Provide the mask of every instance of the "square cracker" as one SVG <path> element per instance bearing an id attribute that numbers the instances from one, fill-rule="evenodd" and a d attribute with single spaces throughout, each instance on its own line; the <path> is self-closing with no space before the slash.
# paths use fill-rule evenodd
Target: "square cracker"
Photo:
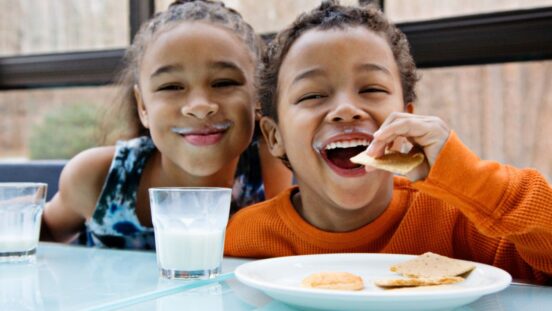
<path id="1" fill-rule="evenodd" d="M 452 277 L 464 274 L 474 269 L 475 265 L 470 262 L 451 258 L 428 252 L 411 260 L 391 266 L 390 270 L 403 275 L 403 276 L 417 278 L 431 278 Z"/>
<path id="2" fill-rule="evenodd" d="M 397 152 L 389 153 L 377 158 L 373 158 L 363 152 L 351 158 L 350 161 L 357 164 L 365 165 L 384 170 L 401 175 L 405 175 L 424 161 L 424 157 L 423 153 L 419 152 L 405 154 Z"/>
<path id="3" fill-rule="evenodd" d="M 407 287 L 428 286 L 432 286 L 448 284 L 452 284 L 460 282 L 464 280 L 464 278 L 455 276 L 456 277 L 443 277 L 421 278 L 404 278 L 388 279 L 384 279 L 373 281 L 377 286 L 386 288 Z"/>
<path id="4" fill-rule="evenodd" d="M 409 291 L 421 292 L 426 291 L 439 291 L 452 290 L 461 288 L 460 286 L 448 284 L 444 284 L 446 285 L 434 285 L 428 286 L 406 287 L 402 287 L 384 288 L 387 290 L 398 291 L 402 292 Z"/>

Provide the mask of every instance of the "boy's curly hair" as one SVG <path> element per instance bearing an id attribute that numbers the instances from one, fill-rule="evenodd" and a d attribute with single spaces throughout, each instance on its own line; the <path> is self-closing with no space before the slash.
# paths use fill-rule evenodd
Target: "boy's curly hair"
<path id="1" fill-rule="evenodd" d="M 323 2 L 320 6 L 309 12 L 301 14 L 289 27 L 279 32 L 269 45 L 268 50 L 263 59 L 263 69 L 261 70 L 259 96 L 261 103 L 263 115 L 268 116 L 278 122 L 277 109 L 277 103 L 278 77 L 280 68 L 284 59 L 293 43 L 303 34 L 309 30 L 314 29 L 326 30 L 335 28 L 342 29 L 348 27 L 362 26 L 383 36 L 389 44 L 399 68 L 403 94 L 404 104 L 415 101 L 416 97 L 414 88 L 418 78 L 414 61 L 412 57 L 406 36 L 395 26 L 389 22 L 382 12 L 377 7 L 370 5 L 362 7 L 344 6 L 340 5 L 338 0 L 329 0 Z"/>

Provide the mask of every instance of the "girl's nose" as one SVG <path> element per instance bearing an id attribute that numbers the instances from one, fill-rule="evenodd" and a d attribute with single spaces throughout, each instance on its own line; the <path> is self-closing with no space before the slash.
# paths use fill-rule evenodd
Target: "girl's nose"
<path id="1" fill-rule="evenodd" d="M 201 97 L 197 96 L 199 97 L 194 98 L 183 105 L 181 109 L 181 113 L 186 116 L 190 116 L 199 119 L 205 119 L 217 113 L 218 109 L 219 109 L 219 105 L 213 102 L 209 101 L 209 99 L 205 97 Z"/>
<path id="2" fill-rule="evenodd" d="M 368 117 L 368 113 L 350 101 L 343 101 L 336 104 L 334 108 L 327 114 L 326 120 L 329 122 L 352 122 L 362 120 Z"/>

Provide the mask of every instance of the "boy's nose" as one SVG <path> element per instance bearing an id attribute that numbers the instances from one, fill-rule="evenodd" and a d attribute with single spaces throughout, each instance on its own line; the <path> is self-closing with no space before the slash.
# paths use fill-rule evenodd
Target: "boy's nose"
<path id="1" fill-rule="evenodd" d="M 208 100 L 207 98 L 202 97 L 200 98 L 196 98 L 183 105 L 181 109 L 181 113 L 186 116 L 190 116 L 199 119 L 204 119 L 213 115 L 218 111 L 219 105 Z"/>
<path id="2" fill-rule="evenodd" d="M 364 119 L 368 116 L 367 112 L 363 110 L 358 108 L 355 104 L 348 102 L 338 103 L 334 108 L 327 116 L 327 121 L 332 122 L 351 122 L 360 120 Z"/>

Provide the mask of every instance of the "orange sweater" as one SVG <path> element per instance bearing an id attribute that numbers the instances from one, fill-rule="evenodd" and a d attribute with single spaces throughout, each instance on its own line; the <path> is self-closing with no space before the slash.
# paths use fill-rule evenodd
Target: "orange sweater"
<path id="1" fill-rule="evenodd" d="M 476 261 L 493 265 L 509 271 L 515 278 L 528 279 L 542 283 L 549 281 L 552 274 L 552 188 L 540 174 L 530 169 L 521 170 L 494 162 L 479 160 L 453 133 L 444 147 L 429 175 L 424 181 L 412 182 L 398 176 L 395 180 L 393 198 L 386 210 L 374 221 L 356 230 L 348 232 L 325 232 L 306 222 L 291 205 L 291 196 L 298 188 L 291 188 L 272 199 L 241 210 L 230 220 L 227 230 L 225 252 L 228 256 L 263 258 L 269 257 L 321 253 L 370 252 L 420 254 L 429 251 L 451 257 Z"/>

